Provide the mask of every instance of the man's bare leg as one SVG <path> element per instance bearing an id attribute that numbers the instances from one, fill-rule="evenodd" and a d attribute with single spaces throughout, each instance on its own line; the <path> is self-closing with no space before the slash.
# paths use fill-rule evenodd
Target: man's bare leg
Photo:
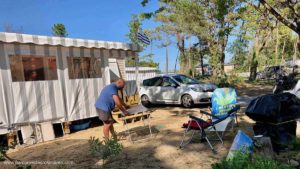
<path id="1" fill-rule="evenodd" d="M 103 129 L 104 139 L 107 140 L 109 139 L 109 132 L 112 125 L 111 123 L 104 123 Z"/>
<path id="2" fill-rule="evenodd" d="M 111 123 L 110 131 L 114 140 L 117 140 L 117 135 L 114 129 L 113 123 L 112 125 Z"/>

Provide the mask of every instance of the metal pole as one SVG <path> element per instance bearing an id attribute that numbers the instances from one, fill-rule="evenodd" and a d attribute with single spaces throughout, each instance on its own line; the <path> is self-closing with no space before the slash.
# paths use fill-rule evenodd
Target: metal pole
<path id="1" fill-rule="evenodd" d="M 136 83 L 137 89 L 139 93 L 139 84 L 140 86 L 139 81 L 139 59 L 138 54 L 135 53 L 135 57 L 134 55 L 135 59 L 135 69 Z"/>
<path id="2" fill-rule="evenodd" d="M 166 66 L 165 64 L 166 70 L 165 71 L 167 75 L 168 73 L 168 35 L 166 32 Z"/>
<path id="3" fill-rule="evenodd" d="M 153 56 L 153 46 L 152 39 L 150 39 L 150 48 L 151 46 L 150 50 L 152 51 L 150 51 L 152 58 Z"/>

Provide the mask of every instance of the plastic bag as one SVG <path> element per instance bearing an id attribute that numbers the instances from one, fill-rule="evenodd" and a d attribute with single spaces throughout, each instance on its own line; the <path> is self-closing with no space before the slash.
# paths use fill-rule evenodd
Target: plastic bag
<path id="1" fill-rule="evenodd" d="M 250 102 L 246 110 L 246 115 L 255 121 L 271 123 L 278 123 L 296 119 L 300 117 L 300 99 L 295 96 L 294 94 L 288 93 L 282 93 L 278 94 L 271 94 L 262 96 L 255 99 Z"/>

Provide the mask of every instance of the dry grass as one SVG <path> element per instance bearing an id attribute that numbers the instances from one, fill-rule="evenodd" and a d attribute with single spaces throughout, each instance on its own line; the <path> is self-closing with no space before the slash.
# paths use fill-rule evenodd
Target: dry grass
<path id="1" fill-rule="evenodd" d="M 106 168 L 130 168 L 134 169 L 141 168 L 176 168 L 180 169 L 201 168 L 211 168 L 211 164 L 220 161 L 228 152 L 235 134 L 231 132 L 226 132 L 224 146 L 218 142 L 214 142 L 217 154 L 212 153 L 207 143 L 196 142 L 189 145 L 183 149 L 179 149 L 179 144 L 183 133 L 182 124 L 188 121 L 188 114 L 198 114 L 200 108 L 186 109 L 174 106 L 158 106 L 152 114 L 151 122 L 156 131 L 153 138 L 133 144 L 126 140 L 120 140 L 124 147 L 123 152 L 118 156 L 110 158 L 106 163 Z M 57 140 L 35 145 L 25 148 L 19 148 L 18 150 L 9 152 L 9 156 L 24 161 L 56 161 L 71 162 L 74 164 L 63 166 L 69 168 L 100 168 L 102 163 L 101 158 L 93 157 L 89 154 L 89 150 L 88 139 L 92 136 L 98 138 L 102 138 L 102 126 L 99 126 L 65 136 Z M 239 127 L 235 129 L 235 133 L 239 128 L 251 136 L 253 135 L 252 128 L 252 122 L 242 111 L 239 115 Z M 238 89 L 239 95 L 258 95 L 269 92 L 269 88 L 263 88 L 253 87 L 245 89 Z M 33 165 L 33 168 L 57 168 L 57 165 Z M 115 126 L 117 132 L 124 132 L 124 127 L 117 123 Z M 130 124 L 130 127 L 138 127 L 143 123 Z M 10 167 L 6 165 L 0 164 L 0 168 Z M 206 109 L 204 106 L 202 109 Z"/>

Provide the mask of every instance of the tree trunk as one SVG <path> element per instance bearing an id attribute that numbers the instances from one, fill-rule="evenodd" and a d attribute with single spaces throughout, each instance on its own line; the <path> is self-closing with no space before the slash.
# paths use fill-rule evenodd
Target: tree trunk
<path id="1" fill-rule="evenodd" d="M 202 76 L 204 76 L 204 67 L 203 58 L 203 54 L 200 54 L 200 60 L 201 68 Z"/>
<path id="2" fill-rule="evenodd" d="M 296 40 L 295 38 L 294 49 L 293 59 L 293 63 L 294 65 L 297 58 L 297 50 L 298 48 L 297 47 L 299 39 L 298 36 Z"/>
<path id="3" fill-rule="evenodd" d="M 277 61 L 279 57 L 278 56 L 278 52 L 279 38 L 279 29 L 277 26 L 276 31 L 276 38 L 275 53 L 275 64 L 276 66 L 278 62 Z"/>
<path id="4" fill-rule="evenodd" d="M 184 35 L 182 35 L 179 33 L 177 33 L 177 46 L 180 52 L 180 73 L 182 74 L 186 74 L 187 72 L 186 73 L 187 65 L 187 59 L 185 51 L 185 46 Z"/>
<path id="5" fill-rule="evenodd" d="M 189 36 L 188 39 L 188 63 L 187 68 L 188 66 L 189 74 L 191 72 L 193 76 L 192 67 L 192 58 L 191 43 L 191 36 Z"/>
<path id="6" fill-rule="evenodd" d="M 224 68 L 225 60 L 225 52 L 227 40 L 226 34 L 225 36 L 224 34 L 222 38 L 221 36 L 221 52 L 220 63 L 221 65 L 220 70 L 221 68 L 220 72 L 222 76 L 223 75 L 225 74 Z M 224 20 L 222 24 L 221 23 L 221 28 L 224 29 Z"/>
<path id="7" fill-rule="evenodd" d="M 254 51 L 253 54 L 251 62 L 250 73 L 249 81 L 254 81 L 256 79 L 257 73 L 257 68 L 258 64 L 257 60 L 256 56 L 257 57 L 256 51 Z"/>
<path id="8" fill-rule="evenodd" d="M 257 68 L 258 64 L 257 59 L 258 56 L 260 51 L 259 46 L 259 33 L 257 33 L 254 41 L 254 47 L 252 57 L 250 64 L 250 72 L 249 81 L 254 81 L 256 79 L 257 73 Z"/>
<path id="9" fill-rule="evenodd" d="M 297 42 L 298 52 L 300 52 L 300 32 L 298 32 L 298 38 Z"/>
<path id="10" fill-rule="evenodd" d="M 221 66 L 221 75 L 224 75 L 225 73 L 224 64 L 225 66 L 225 49 L 223 50 L 222 48 L 221 59 L 220 58 Z"/>
<path id="11" fill-rule="evenodd" d="M 282 52 L 281 65 L 285 64 L 284 63 L 285 47 L 286 45 L 286 40 L 284 40 L 284 42 Z"/>

